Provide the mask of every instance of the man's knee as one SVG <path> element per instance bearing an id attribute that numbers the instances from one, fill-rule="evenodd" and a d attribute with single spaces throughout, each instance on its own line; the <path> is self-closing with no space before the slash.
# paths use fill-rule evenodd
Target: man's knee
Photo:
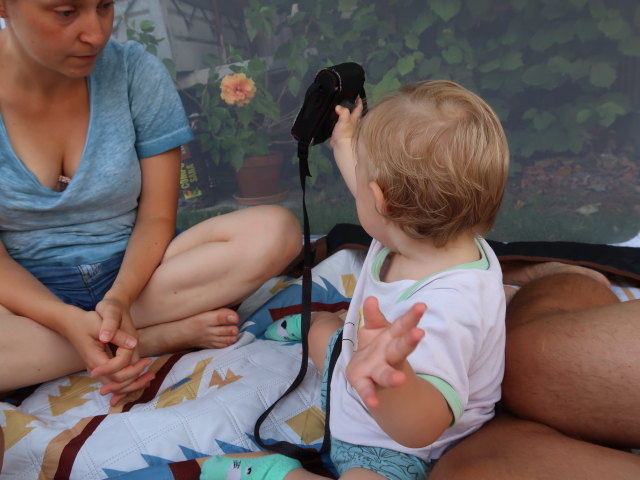
<path id="1" fill-rule="evenodd" d="M 560 273 L 539 278 L 532 281 L 522 287 L 509 303 L 507 310 L 507 329 L 511 330 L 527 323 L 538 320 L 542 317 L 558 313 L 575 311 L 619 303 L 619 299 L 609 287 L 589 276 L 573 273 Z"/>

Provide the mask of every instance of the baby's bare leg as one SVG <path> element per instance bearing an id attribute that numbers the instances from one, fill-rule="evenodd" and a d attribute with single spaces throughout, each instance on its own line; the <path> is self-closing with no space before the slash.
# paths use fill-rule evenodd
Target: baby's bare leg
<path id="1" fill-rule="evenodd" d="M 337 314 L 330 312 L 317 312 L 312 315 L 309 336 L 309 356 L 320 373 L 323 373 L 326 353 L 330 339 L 338 329 L 343 326 L 343 321 Z"/>

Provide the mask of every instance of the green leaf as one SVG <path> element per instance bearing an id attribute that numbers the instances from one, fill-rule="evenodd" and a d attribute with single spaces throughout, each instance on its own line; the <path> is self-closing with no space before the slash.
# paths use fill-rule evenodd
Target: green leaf
<path id="1" fill-rule="evenodd" d="M 594 18 L 603 18 L 607 16 L 608 10 L 603 0 L 589 0 L 589 10 L 591 14 Z"/>
<path id="2" fill-rule="evenodd" d="M 600 119 L 600 124 L 608 128 L 615 120 L 617 116 L 627 113 L 625 108 L 621 105 L 612 101 L 610 101 L 599 105 L 596 107 L 596 111 Z"/>
<path id="3" fill-rule="evenodd" d="M 288 83 L 288 88 L 291 93 L 294 97 L 297 97 L 299 92 L 300 92 L 301 84 L 300 78 L 293 76 L 289 78 Z"/>
<path id="4" fill-rule="evenodd" d="M 461 0 L 430 0 L 429 4 L 431 8 L 443 21 L 447 22 L 457 15 L 460 11 L 461 7 Z"/>
<path id="5" fill-rule="evenodd" d="M 235 146 L 226 153 L 225 158 L 226 163 L 230 164 L 236 171 L 240 169 L 244 160 L 244 152 L 242 148 L 238 146 Z"/>
<path id="6" fill-rule="evenodd" d="M 507 32 L 499 38 L 498 41 L 501 45 L 508 46 L 514 44 L 519 38 L 519 37 L 516 33 L 512 32 Z"/>
<path id="7" fill-rule="evenodd" d="M 619 47 L 619 51 L 623 54 L 627 56 L 633 56 L 637 57 L 640 56 L 640 37 L 630 36 L 620 42 Z"/>
<path id="8" fill-rule="evenodd" d="M 401 87 L 401 83 L 397 77 L 397 70 L 394 68 L 387 72 L 380 82 L 373 86 L 373 97 L 377 99 L 387 92 L 395 90 Z"/>
<path id="9" fill-rule="evenodd" d="M 501 66 L 501 60 L 496 58 L 480 66 L 478 69 L 481 73 L 487 73 L 497 69 Z"/>
<path id="10" fill-rule="evenodd" d="M 602 87 L 606 88 L 611 86 L 616 79 L 616 71 L 608 63 L 600 62 L 595 64 L 591 67 L 589 80 L 591 84 L 597 87 Z"/>
<path id="11" fill-rule="evenodd" d="M 524 73 L 522 78 L 525 84 L 532 86 L 546 86 L 549 82 L 550 73 L 545 65 L 536 65 L 527 69 Z"/>
<path id="12" fill-rule="evenodd" d="M 583 60 L 577 60 L 572 63 L 571 68 L 569 73 L 573 81 L 576 81 L 589 75 L 590 73 L 591 65 L 589 61 Z"/>
<path id="13" fill-rule="evenodd" d="M 587 1 L 588 0 L 569 0 L 569 4 L 570 3 L 578 9 L 581 9 L 586 5 Z"/>
<path id="14" fill-rule="evenodd" d="M 579 124 L 583 124 L 587 122 L 591 116 L 591 110 L 586 108 L 578 111 L 576 116 L 576 120 Z"/>
<path id="15" fill-rule="evenodd" d="M 399 59 L 396 65 L 396 67 L 400 75 L 404 76 L 414 70 L 415 66 L 415 61 L 413 55 L 408 55 Z"/>
<path id="16" fill-rule="evenodd" d="M 553 56 L 548 59 L 547 65 L 548 65 L 550 71 L 563 75 L 570 74 L 572 68 L 572 64 L 565 58 L 561 56 Z"/>
<path id="17" fill-rule="evenodd" d="M 579 18 L 575 20 L 573 29 L 578 38 L 583 42 L 591 41 L 601 37 L 602 33 L 599 31 L 593 18 Z"/>
<path id="18" fill-rule="evenodd" d="M 519 51 L 511 51 L 506 54 L 502 60 L 501 65 L 501 70 L 511 71 L 515 70 L 523 66 L 522 57 L 522 53 Z"/>
<path id="19" fill-rule="evenodd" d="M 556 117 L 548 111 L 544 111 L 534 117 L 533 123 L 535 130 L 544 130 L 550 126 L 550 125 L 556 121 Z"/>
<path id="20" fill-rule="evenodd" d="M 139 27 L 142 32 L 153 32 L 155 28 L 154 24 L 152 21 L 148 20 L 143 20 L 142 22 L 141 20 Z"/>
<path id="21" fill-rule="evenodd" d="M 453 45 L 442 51 L 442 57 L 450 64 L 454 64 L 461 63 L 463 59 L 463 52 L 457 45 Z"/>
<path id="22" fill-rule="evenodd" d="M 629 36 L 631 32 L 631 28 L 625 20 L 618 15 L 614 15 L 600 20 L 597 25 L 599 30 L 603 32 L 606 37 L 616 40 L 620 40 Z"/>
<path id="23" fill-rule="evenodd" d="M 432 25 L 435 21 L 436 17 L 429 9 L 423 9 L 418 15 L 413 23 L 412 32 L 416 35 L 420 35 Z"/>
<path id="24" fill-rule="evenodd" d="M 539 30 L 532 36 L 529 42 L 531 49 L 537 52 L 543 52 L 550 47 L 553 43 L 553 38 L 548 30 Z"/>
<path id="25" fill-rule="evenodd" d="M 343 12 L 350 12 L 354 10 L 357 6 L 357 0 L 339 0 L 338 5 L 338 11 Z"/>
<path id="26" fill-rule="evenodd" d="M 412 32 L 411 32 L 406 35 L 405 36 L 405 44 L 410 50 L 414 50 L 418 49 L 420 40 L 419 41 L 419 37 Z"/>

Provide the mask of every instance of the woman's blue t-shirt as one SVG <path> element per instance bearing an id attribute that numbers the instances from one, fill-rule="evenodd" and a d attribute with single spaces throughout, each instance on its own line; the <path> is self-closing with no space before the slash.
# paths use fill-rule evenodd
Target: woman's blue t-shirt
<path id="1" fill-rule="evenodd" d="M 63 192 L 56 192 L 42 185 L 34 174 L 22 163 L 11 147 L 3 121 L 0 114 L 0 238 L 12 258 L 25 266 L 44 265 L 79 265 L 103 261 L 125 250 L 135 221 L 141 185 L 140 159 L 162 153 L 192 140 L 192 135 L 182 104 L 167 70 L 159 60 L 134 42 L 120 43 L 111 40 L 105 47 L 88 79 L 90 98 L 90 118 L 86 141 L 80 164 L 71 182 Z"/>

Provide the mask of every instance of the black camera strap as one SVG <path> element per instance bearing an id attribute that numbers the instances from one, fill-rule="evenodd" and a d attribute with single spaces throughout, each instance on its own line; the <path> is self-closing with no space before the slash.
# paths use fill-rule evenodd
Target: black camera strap
<path id="1" fill-rule="evenodd" d="M 366 109 L 366 95 L 364 89 L 364 72 L 358 64 L 346 63 L 322 70 L 317 74 L 314 82 L 306 92 L 304 104 L 295 121 L 291 131 L 298 144 L 299 173 L 302 195 L 303 231 L 303 261 L 301 311 L 301 333 L 302 357 L 299 372 L 287 390 L 256 421 L 254 432 L 255 441 L 262 448 L 302 460 L 311 459 L 327 451 L 330 446 L 330 428 L 329 424 L 330 402 L 330 379 L 341 349 L 341 335 L 335 343 L 328 367 L 328 377 L 326 397 L 324 435 L 320 452 L 310 448 L 303 448 L 288 442 L 281 441 L 267 444 L 260 438 L 260 427 L 279 402 L 301 384 L 307 372 L 309 353 L 308 336 L 310 325 L 312 290 L 312 270 L 315 254 L 310 241 L 310 224 L 306 204 L 306 178 L 311 176 L 308 161 L 309 147 L 324 141 L 330 136 L 337 119 L 334 108 L 339 104 L 353 106 L 358 96 L 363 100 Z"/>

